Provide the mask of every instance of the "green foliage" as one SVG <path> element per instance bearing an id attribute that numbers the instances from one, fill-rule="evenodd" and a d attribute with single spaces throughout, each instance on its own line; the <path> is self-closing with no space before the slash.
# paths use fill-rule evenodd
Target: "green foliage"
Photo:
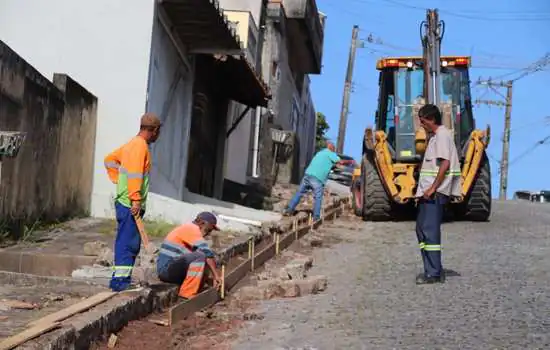
<path id="1" fill-rule="evenodd" d="M 317 118 L 316 141 L 316 146 L 315 150 L 316 152 L 326 147 L 327 139 L 326 134 L 330 127 L 328 123 L 324 114 L 320 112 L 317 112 L 316 118 Z"/>
<path id="2" fill-rule="evenodd" d="M 149 237 L 164 238 L 168 233 L 174 229 L 178 225 L 159 219 L 157 220 L 143 220 L 146 232 Z M 100 226 L 95 227 L 95 231 L 107 235 L 116 235 L 117 224 L 116 220 L 112 219 L 108 219 L 99 225 Z"/>

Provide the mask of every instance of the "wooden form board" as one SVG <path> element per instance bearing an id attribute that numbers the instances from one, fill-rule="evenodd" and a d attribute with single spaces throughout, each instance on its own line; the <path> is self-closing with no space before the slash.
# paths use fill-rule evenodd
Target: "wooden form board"
<path id="1" fill-rule="evenodd" d="M 213 288 L 209 288 L 188 301 L 182 302 L 171 307 L 169 311 L 169 322 L 170 326 L 174 325 L 178 322 L 185 319 L 195 313 L 218 302 L 221 299 L 219 291 Z M 231 289 L 252 270 L 252 258 L 245 261 L 227 275 L 225 277 L 225 285 L 226 289 Z M 281 234 L 279 242 L 279 252 L 291 245 L 297 238 L 299 239 L 309 232 L 312 227 L 306 221 L 304 226 L 298 226 L 297 232 L 293 231 L 285 234 Z M 253 257 L 255 269 L 261 266 L 276 255 L 276 243 L 271 243 Z M 325 219 L 336 217 L 338 213 L 341 213 L 341 205 L 336 205 L 325 212 Z M 319 221 L 312 226 L 317 227 L 322 223 Z"/>
<path id="2" fill-rule="evenodd" d="M 62 321 L 76 314 L 80 313 L 89 309 L 111 298 L 118 293 L 114 292 L 101 292 L 82 301 L 72 305 L 66 308 L 29 323 L 28 326 L 32 327 L 43 324 L 49 324 Z"/>
<path id="3" fill-rule="evenodd" d="M 225 286 L 228 290 L 232 288 L 251 271 L 251 259 L 248 259 L 242 263 L 229 274 L 225 277 Z"/>
<path id="4" fill-rule="evenodd" d="M 85 311 L 97 305 L 102 303 L 119 293 L 113 292 L 102 292 L 61 310 L 29 323 L 27 329 L 13 336 L 6 338 L 0 342 L 0 350 L 4 350 L 11 349 L 54 329 L 61 327 L 61 323 L 60 322 L 74 315 Z"/>
<path id="5" fill-rule="evenodd" d="M 25 330 L 13 336 L 3 339 L 0 343 L 0 350 L 10 350 L 14 348 L 47 332 L 60 327 L 60 323 L 56 322 L 54 323 L 44 323 L 36 325 Z"/>
<path id="6" fill-rule="evenodd" d="M 182 302 L 170 308 L 169 313 L 169 320 L 168 322 L 171 327 L 175 324 L 185 319 L 195 313 L 205 308 L 214 304 L 220 300 L 220 296 L 218 291 L 213 288 L 209 288 L 196 296 L 190 300 Z"/>

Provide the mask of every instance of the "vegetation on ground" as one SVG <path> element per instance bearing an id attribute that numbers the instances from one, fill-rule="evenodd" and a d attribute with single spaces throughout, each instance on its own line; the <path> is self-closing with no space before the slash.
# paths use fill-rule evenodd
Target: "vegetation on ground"
<path id="1" fill-rule="evenodd" d="M 145 230 L 148 236 L 158 238 L 162 238 L 166 236 L 170 231 L 174 229 L 177 225 L 160 219 L 161 220 L 144 220 Z M 115 235 L 117 226 L 116 220 L 112 219 L 108 219 L 98 226 L 93 230 L 103 234 L 110 235 Z"/>

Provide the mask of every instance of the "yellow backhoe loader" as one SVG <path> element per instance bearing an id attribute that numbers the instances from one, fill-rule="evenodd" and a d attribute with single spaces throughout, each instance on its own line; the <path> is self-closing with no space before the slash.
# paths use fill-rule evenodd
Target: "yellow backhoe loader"
<path id="1" fill-rule="evenodd" d="M 362 161 L 360 173 L 355 174 L 352 189 L 355 212 L 366 220 L 377 221 L 389 221 L 415 213 L 414 198 L 423 154 L 427 144 L 427 134 L 419 122 L 418 111 L 426 102 L 438 105 L 442 113 L 443 124 L 453 132 L 461 163 L 462 192 L 460 197 L 452 198 L 449 208 L 455 219 L 462 219 L 474 221 L 487 221 L 491 213 L 491 173 L 486 151 L 490 136 L 490 128 L 483 130 L 476 129 L 472 108 L 469 80 L 470 57 L 460 56 L 440 56 L 440 45 L 444 30 L 444 22 L 438 20 L 437 10 L 427 10 L 427 20 L 421 24 L 423 51 L 423 57 L 396 57 L 380 59 L 377 63 L 379 74 L 379 97 L 374 128 L 365 129 Z"/>

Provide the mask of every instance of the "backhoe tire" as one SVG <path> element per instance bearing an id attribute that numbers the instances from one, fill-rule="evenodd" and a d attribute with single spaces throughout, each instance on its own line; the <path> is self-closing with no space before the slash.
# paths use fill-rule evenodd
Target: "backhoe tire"
<path id="1" fill-rule="evenodd" d="M 463 206 L 463 219 L 470 221 L 483 222 L 489 220 L 491 212 L 492 195 L 491 184 L 491 176 L 490 163 L 486 155 L 483 156 L 478 173 L 475 178 L 474 183 L 469 195 L 467 197 Z"/>
<path id="2" fill-rule="evenodd" d="M 392 205 L 387 193 L 380 178 L 373 159 L 370 155 L 364 155 L 362 161 L 362 174 L 361 172 L 363 188 L 363 213 L 362 211 L 363 220 L 368 221 L 388 221 L 392 220 Z"/>
<path id="3" fill-rule="evenodd" d="M 362 188 L 360 184 L 353 182 L 350 188 L 352 196 L 352 207 L 355 215 L 359 217 L 363 216 L 362 215 L 363 209 L 363 197 Z"/>

